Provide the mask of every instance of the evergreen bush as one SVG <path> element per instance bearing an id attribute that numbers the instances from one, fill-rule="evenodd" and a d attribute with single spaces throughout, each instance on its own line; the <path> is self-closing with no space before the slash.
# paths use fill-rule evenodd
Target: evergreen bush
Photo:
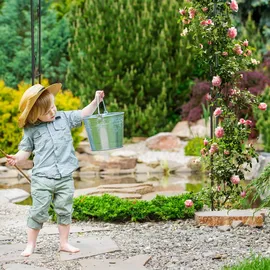
<path id="1" fill-rule="evenodd" d="M 11 154 L 18 152 L 18 145 L 22 137 L 22 130 L 18 126 L 18 122 L 19 112 L 18 108 L 21 97 L 26 89 L 31 86 L 29 84 L 21 83 L 18 86 L 18 90 L 10 88 L 5 85 L 4 81 L 0 81 L 0 119 L 1 117 L 0 126 L 0 148 L 6 152 Z M 80 109 L 80 100 L 74 97 L 70 91 L 66 91 L 59 93 L 56 97 L 56 105 L 59 110 L 65 110 Z M 82 128 L 74 129 L 73 128 L 72 133 L 75 146 L 80 142 L 80 135 Z M 48 85 L 48 81 L 46 79 L 41 83 L 44 85 Z"/>
<path id="2" fill-rule="evenodd" d="M 192 139 L 188 141 L 188 142 L 184 149 L 186 157 L 187 156 L 199 156 L 201 155 L 200 152 L 203 146 L 203 140 L 205 139 L 198 137 L 196 137 Z"/>
<path id="3" fill-rule="evenodd" d="M 107 222 L 114 222 L 118 221 L 122 222 L 129 221 L 155 221 L 170 220 L 190 218 L 194 216 L 194 212 L 200 210 L 204 204 L 197 198 L 196 194 L 191 193 L 187 193 L 176 196 L 168 197 L 157 195 L 152 201 L 136 200 L 131 200 L 123 199 L 107 194 L 100 196 L 81 196 L 74 199 L 74 205 L 73 218 L 76 220 L 81 220 L 86 221 L 93 218 Z M 192 200 L 194 204 L 190 207 L 185 206 L 185 200 Z M 56 215 L 52 207 L 49 212 L 55 221 L 56 219 Z"/>
<path id="4" fill-rule="evenodd" d="M 71 7 L 70 25 L 73 38 L 70 44 L 69 50 L 70 60 L 67 77 L 68 86 L 76 95 L 81 97 L 84 104 L 92 97 L 96 89 L 104 89 L 106 94 L 105 102 L 108 106 L 109 111 L 125 111 L 125 136 L 150 136 L 161 130 L 168 131 L 179 119 L 179 110 L 188 93 L 193 69 L 194 68 L 190 60 L 191 55 L 185 49 L 189 41 L 180 39 L 180 26 L 175 23 L 178 13 L 178 1 L 174 0 L 147 0 L 143 1 L 137 0 L 132 1 L 128 0 L 109 0 L 105 3 L 97 0 L 84 0 Z"/>

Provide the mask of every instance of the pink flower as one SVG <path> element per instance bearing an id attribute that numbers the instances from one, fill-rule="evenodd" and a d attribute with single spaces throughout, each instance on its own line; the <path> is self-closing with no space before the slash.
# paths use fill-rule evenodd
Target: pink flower
<path id="1" fill-rule="evenodd" d="M 246 122 L 243 118 L 241 118 L 238 123 L 238 125 L 243 124 L 243 125 L 247 123 Z"/>
<path id="2" fill-rule="evenodd" d="M 190 200 L 186 200 L 185 203 L 185 207 L 187 207 L 188 208 L 193 206 L 193 201 L 189 199 Z"/>
<path id="3" fill-rule="evenodd" d="M 224 129 L 221 127 L 217 127 L 215 130 L 215 134 L 217 138 L 222 138 L 224 135 Z"/>
<path id="4" fill-rule="evenodd" d="M 235 46 L 233 50 L 237 55 L 241 55 L 243 52 L 240 45 L 239 44 L 235 44 Z"/>
<path id="5" fill-rule="evenodd" d="M 248 55 L 249 57 L 252 53 L 252 51 L 248 49 L 249 50 L 246 50 L 247 57 Z"/>
<path id="6" fill-rule="evenodd" d="M 216 117 L 220 115 L 221 115 L 222 111 L 220 107 L 216 108 L 216 110 L 214 112 L 214 116 Z"/>
<path id="7" fill-rule="evenodd" d="M 239 75 L 240 79 L 243 79 L 243 74 L 241 74 Z"/>
<path id="8" fill-rule="evenodd" d="M 219 87 L 221 85 L 222 81 L 220 77 L 221 76 L 216 75 L 218 76 L 213 76 L 212 83 L 213 86 L 215 86 Z"/>
<path id="9" fill-rule="evenodd" d="M 205 96 L 205 99 L 208 101 L 210 101 L 212 98 L 210 94 L 208 92 Z"/>
<path id="10" fill-rule="evenodd" d="M 234 11 L 237 12 L 238 10 L 238 5 L 236 1 L 234 0 L 232 0 L 230 4 L 230 8 Z"/>
<path id="11" fill-rule="evenodd" d="M 207 7 L 203 7 L 202 10 L 203 12 L 207 12 L 208 10 L 208 8 Z"/>
<path id="12" fill-rule="evenodd" d="M 188 19 L 184 19 L 182 20 L 183 24 L 189 24 L 191 21 Z"/>
<path id="13" fill-rule="evenodd" d="M 260 110 L 265 111 L 267 108 L 267 104 L 265 103 L 260 103 L 258 107 Z"/>
<path id="14" fill-rule="evenodd" d="M 208 143 L 209 143 L 207 139 L 205 138 L 203 142 L 204 146 L 208 145 Z"/>
<path id="15" fill-rule="evenodd" d="M 240 180 L 239 176 L 237 175 L 232 175 L 230 179 L 230 181 L 234 184 L 239 184 Z"/>
<path id="16" fill-rule="evenodd" d="M 208 25 L 214 25 L 214 24 L 211 19 L 209 19 L 206 21 Z"/>
<path id="17" fill-rule="evenodd" d="M 213 154 L 218 151 L 218 147 L 217 143 L 213 143 L 210 148 L 209 153 L 212 154 Z"/>
<path id="18" fill-rule="evenodd" d="M 212 41 L 208 41 L 208 44 L 211 45 L 212 45 Z"/>
<path id="19" fill-rule="evenodd" d="M 246 40 L 243 42 L 243 46 L 247 47 L 248 45 L 248 40 Z"/>
<path id="20" fill-rule="evenodd" d="M 222 52 L 222 56 L 228 56 L 228 52 Z"/>
<path id="21" fill-rule="evenodd" d="M 252 125 L 252 121 L 250 120 L 246 120 L 246 123 L 244 124 L 251 126 Z"/>
<path id="22" fill-rule="evenodd" d="M 224 154 L 227 155 L 231 154 L 230 153 L 230 151 L 228 150 L 224 150 Z"/>
<path id="23" fill-rule="evenodd" d="M 188 12 L 189 14 L 189 18 L 191 19 L 195 17 L 196 11 L 195 9 L 191 7 L 191 9 L 190 7 Z"/>
<path id="24" fill-rule="evenodd" d="M 185 15 L 186 11 L 182 9 L 179 9 L 179 13 L 182 15 Z"/>
<path id="25" fill-rule="evenodd" d="M 244 191 L 243 190 L 240 194 L 240 195 L 243 199 L 246 195 L 246 192 Z"/>
<path id="26" fill-rule="evenodd" d="M 207 21 L 203 20 L 205 21 L 201 21 L 200 23 L 202 26 L 206 26 L 207 25 Z"/>
<path id="27" fill-rule="evenodd" d="M 234 27 L 232 27 L 228 29 L 228 31 L 227 36 L 232 39 L 236 37 L 237 35 L 237 29 Z"/>
<path id="28" fill-rule="evenodd" d="M 203 44 L 199 44 L 200 48 L 203 49 Z"/>
<path id="29" fill-rule="evenodd" d="M 221 186 L 219 184 L 217 187 L 217 191 L 221 191 Z"/>
<path id="30" fill-rule="evenodd" d="M 234 95 L 238 92 L 234 89 L 230 89 L 229 92 L 230 95 Z"/>
<path id="31" fill-rule="evenodd" d="M 206 155 L 206 149 L 204 148 L 200 150 L 201 155 L 204 156 Z"/>

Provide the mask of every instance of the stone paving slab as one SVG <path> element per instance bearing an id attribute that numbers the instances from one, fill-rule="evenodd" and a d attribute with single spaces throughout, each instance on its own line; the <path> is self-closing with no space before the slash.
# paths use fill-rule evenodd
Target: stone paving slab
<path id="1" fill-rule="evenodd" d="M 96 227 L 86 226 L 85 227 L 79 226 L 71 226 L 70 231 L 70 233 L 82 233 L 86 232 L 103 231 L 108 231 L 111 229 L 107 228 Z M 54 226 L 55 227 L 49 226 L 44 226 L 40 232 L 40 234 L 47 234 L 51 235 L 55 234 L 59 234 L 58 229 L 58 228 Z M 0 239 L 1 241 L 1 236 Z"/>
<path id="2" fill-rule="evenodd" d="M 13 238 L 9 236 L 4 236 L 0 235 L 0 241 L 9 241 L 13 240 Z"/>
<path id="3" fill-rule="evenodd" d="M 246 225 L 258 227 L 262 227 L 264 222 L 264 215 L 263 213 L 258 211 L 257 213 L 255 209 L 247 209 L 245 210 L 230 210 L 214 211 L 196 212 L 195 215 L 195 219 L 196 223 L 200 225 L 217 226 L 232 225 L 233 221 L 237 220 L 242 221 L 244 225 Z"/>
<path id="4" fill-rule="evenodd" d="M 70 240 L 70 243 L 76 247 L 80 248 L 80 252 L 76 253 L 74 253 L 60 252 L 60 259 L 63 260 L 73 260 L 75 259 L 88 257 L 104 253 L 112 252 L 120 250 L 114 241 L 109 237 L 105 236 L 101 238 L 92 236 L 93 237 L 81 237 L 73 239 Z"/>
<path id="5" fill-rule="evenodd" d="M 82 270 L 93 270 L 91 269 L 98 270 L 147 270 L 147 268 L 143 266 L 151 259 L 151 256 L 147 255 L 137 255 L 126 260 L 116 259 L 97 260 L 95 259 L 85 259 L 80 261 L 81 267 L 82 265 Z"/>
<path id="6" fill-rule="evenodd" d="M 15 244 L 12 244 L 0 245 L 0 262 L 22 261 L 29 260 L 33 260 L 40 259 L 42 256 L 38 254 L 32 254 L 31 257 L 27 258 L 23 257 L 20 255 L 23 250 L 24 250 L 25 246 L 25 244 L 19 243 Z"/>
<path id="7" fill-rule="evenodd" d="M 33 265 L 19 264 L 5 264 L 4 266 L 3 264 L 3 269 L 8 270 L 50 270 L 47 268 L 41 267 L 31 266 Z"/>

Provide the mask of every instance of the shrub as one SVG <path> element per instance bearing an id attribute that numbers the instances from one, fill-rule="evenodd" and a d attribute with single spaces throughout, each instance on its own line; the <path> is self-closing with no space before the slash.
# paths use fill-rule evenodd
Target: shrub
<path id="1" fill-rule="evenodd" d="M 92 218 L 108 222 L 114 222 L 118 221 L 122 222 L 129 221 L 157 221 L 190 218 L 194 216 L 194 212 L 202 208 L 202 202 L 192 193 L 187 193 L 181 195 L 169 197 L 161 196 L 156 196 L 156 198 L 150 201 L 131 200 L 123 199 L 107 194 L 100 196 L 81 196 L 74 199 L 74 206 L 73 218 L 76 220 L 88 220 Z M 194 202 L 193 206 L 189 208 L 185 207 L 185 201 L 190 199 Z M 55 221 L 56 216 L 54 211 L 51 207 L 50 212 L 53 217 Z"/>
<path id="2" fill-rule="evenodd" d="M 73 37 L 69 49 L 70 61 L 67 76 L 67 83 L 72 92 L 82 98 L 84 104 L 88 102 L 89 97 L 93 96 L 96 89 L 104 89 L 106 94 L 106 101 L 109 111 L 125 111 L 125 136 L 130 137 L 135 136 L 150 136 L 160 131 L 169 131 L 174 124 L 179 120 L 179 110 L 186 97 L 194 68 L 190 62 L 191 54 L 187 52 L 185 48 L 189 44 L 189 40 L 183 40 L 180 36 L 180 26 L 174 23 L 177 17 L 178 1 L 174 0 L 140 1 L 109 0 L 105 6 L 102 1 L 92 0 L 82 0 L 71 6 L 70 24 Z"/>
<path id="3" fill-rule="evenodd" d="M 23 83 L 23 82 L 18 85 L 18 90 L 7 87 L 3 81 L 0 81 L 0 115 L 1 119 L 0 124 L 0 148 L 9 153 L 13 153 L 17 152 L 17 148 L 20 141 L 22 137 L 22 130 L 18 126 L 18 122 L 19 112 L 18 107 L 20 99 L 23 93 L 31 85 Z M 80 106 L 80 102 L 78 98 L 74 98 L 70 91 L 64 91 L 63 93 L 59 93 L 56 97 L 56 104 L 59 110 L 67 110 L 78 109 Z M 72 134 L 75 146 L 79 143 L 80 139 L 79 135 L 82 129 L 74 129 Z M 48 85 L 48 81 L 46 79 L 41 83 L 44 85 Z"/>
<path id="4" fill-rule="evenodd" d="M 203 141 L 204 139 L 199 137 L 195 137 L 189 141 L 188 142 L 184 149 L 186 157 L 187 156 L 199 156 L 201 155 L 200 152 L 203 147 Z"/>

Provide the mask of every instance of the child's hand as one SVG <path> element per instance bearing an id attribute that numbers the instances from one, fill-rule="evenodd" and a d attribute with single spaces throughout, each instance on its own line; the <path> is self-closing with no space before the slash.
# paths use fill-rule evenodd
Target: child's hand
<path id="1" fill-rule="evenodd" d="M 7 160 L 7 163 L 12 166 L 15 166 L 18 162 L 19 161 L 17 156 L 15 155 L 8 155 L 6 156 Z"/>
<path id="2" fill-rule="evenodd" d="M 101 102 L 102 102 L 104 97 L 105 97 L 104 91 L 102 90 L 97 90 L 95 94 L 95 99 L 98 103 L 98 101 Z"/>

